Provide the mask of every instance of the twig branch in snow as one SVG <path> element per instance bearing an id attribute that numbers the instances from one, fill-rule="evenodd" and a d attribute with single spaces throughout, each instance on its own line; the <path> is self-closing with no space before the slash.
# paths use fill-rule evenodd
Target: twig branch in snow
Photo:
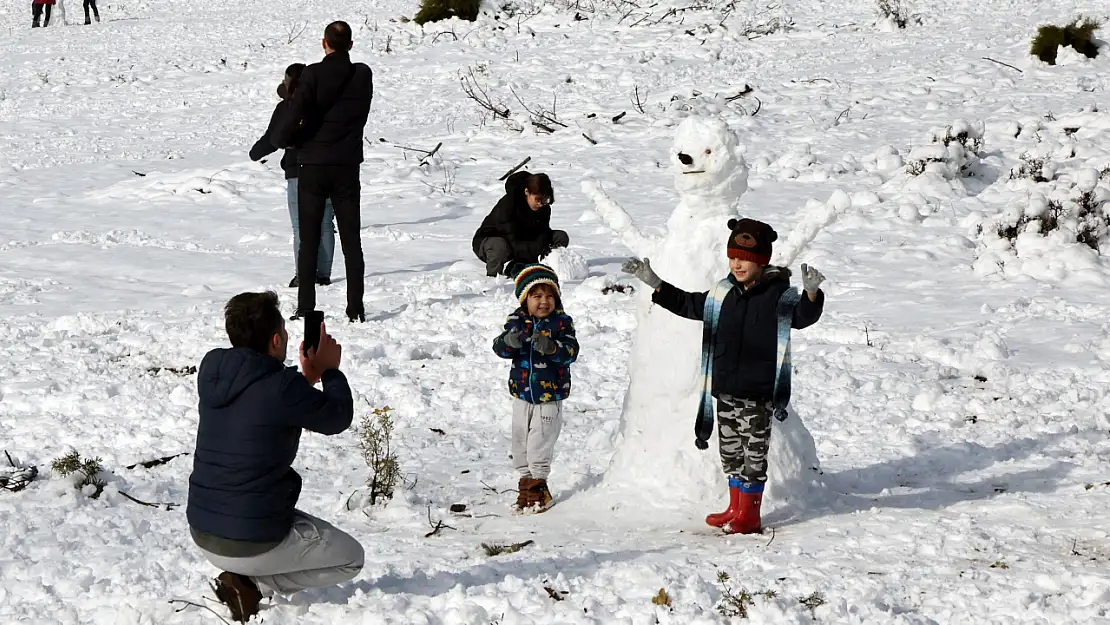
<path id="1" fill-rule="evenodd" d="M 165 464 L 178 457 L 183 456 L 190 455 L 190 452 L 184 452 L 176 454 L 170 455 L 147 461 L 143 461 L 124 467 L 129 470 L 134 469 L 138 467 L 151 468 Z"/>
<path id="2" fill-rule="evenodd" d="M 552 110 L 549 112 L 539 108 L 535 109 L 530 108 L 519 95 L 514 88 L 510 87 L 510 91 L 514 97 L 521 105 L 533 118 L 532 124 L 538 127 L 546 127 L 546 125 L 539 122 L 544 122 L 556 125 L 565 128 L 568 126 L 558 120 L 555 110 L 557 102 L 557 94 L 555 94 L 555 99 L 553 102 Z"/>
<path id="3" fill-rule="evenodd" d="M 484 87 L 477 81 L 473 68 L 468 68 L 467 75 L 461 76 L 462 87 L 468 98 L 478 103 L 481 108 L 488 111 L 493 114 L 495 118 L 508 119 L 510 114 L 509 108 L 493 102 L 491 97 Z"/>
<path id="4" fill-rule="evenodd" d="M 443 144 L 442 142 L 439 142 L 433 149 L 432 151 L 426 153 L 426 155 L 421 160 L 419 164 L 422 166 L 427 164 L 439 151 Z"/>
<path id="5" fill-rule="evenodd" d="M 292 44 L 304 33 L 307 27 L 307 22 L 297 23 L 295 22 L 288 25 L 287 36 L 287 44 Z"/>
<path id="6" fill-rule="evenodd" d="M 771 529 L 771 538 L 767 544 L 766 543 L 765 547 L 769 547 L 774 540 L 775 536 L 775 529 L 773 526 Z"/>
<path id="7" fill-rule="evenodd" d="M 14 468 L 19 468 L 19 465 L 16 464 L 8 452 L 5 450 L 4 452 L 7 460 L 10 466 Z"/>
<path id="8" fill-rule="evenodd" d="M 755 90 L 749 85 L 745 84 L 744 88 L 737 94 L 733 96 L 726 97 L 725 100 L 727 102 L 732 102 L 752 93 Z"/>
<path id="9" fill-rule="evenodd" d="M 132 496 L 125 491 L 119 490 L 118 492 L 127 499 L 133 502 L 143 506 L 156 508 L 160 508 L 164 506 L 167 511 L 172 511 L 179 504 L 171 503 L 151 503 L 140 500 Z"/>
<path id="10" fill-rule="evenodd" d="M 627 112 L 623 111 L 621 113 L 613 117 L 612 120 L 613 123 L 617 123 L 626 116 Z"/>
<path id="11" fill-rule="evenodd" d="M 993 59 L 989 57 L 981 57 L 984 59 L 1009 68 L 1023 74 L 1023 70 L 1020 69 L 1012 65 Z"/>
<path id="12" fill-rule="evenodd" d="M 644 107 L 644 102 L 642 99 L 638 85 L 634 87 L 634 93 L 632 98 L 632 102 L 637 109 L 641 114 L 646 114 Z"/>
<path id="13" fill-rule="evenodd" d="M 169 600 L 170 604 L 180 603 L 185 604 L 184 606 L 175 610 L 175 613 L 179 613 L 190 607 L 195 607 L 207 610 L 213 614 L 223 622 L 228 625 L 232 624 L 224 618 L 218 613 L 211 608 L 207 606 L 189 601 L 180 599 Z"/>
<path id="14" fill-rule="evenodd" d="M 531 159 L 530 155 L 515 166 L 499 178 L 500 181 L 503 181 L 526 165 Z"/>
<path id="15" fill-rule="evenodd" d="M 582 136 L 588 140 L 592 145 L 597 145 L 598 143 L 597 141 L 585 133 L 582 133 Z"/>
<path id="16" fill-rule="evenodd" d="M 424 535 L 425 538 L 429 538 L 438 535 L 442 529 L 449 529 L 457 531 L 454 527 L 444 524 L 442 520 L 432 521 L 431 514 L 431 507 L 430 504 L 427 508 L 428 521 L 429 525 L 432 529 L 432 531 Z"/>

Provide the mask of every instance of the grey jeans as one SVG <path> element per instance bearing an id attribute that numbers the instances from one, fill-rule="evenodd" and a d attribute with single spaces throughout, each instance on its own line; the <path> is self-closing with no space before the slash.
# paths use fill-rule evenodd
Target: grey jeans
<path id="1" fill-rule="evenodd" d="M 533 479 L 546 480 L 549 475 L 556 442 L 560 434 L 563 422 L 561 401 L 532 404 L 515 397 L 513 401 L 512 446 L 513 466 L 522 477 L 529 477 Z"/>
<path id="2" fill-rule="evenodd" d="M 297 510 L 291 530 L 279 545 L 267 552 L 251 557 L 225 557 L 201 550 L 210 563 L 224 571 L 235 573 L 249 577 L 257 584 L 281 594 L 291 594 L 305 589 L 330 586 L 353 579 L 362 569 L 364 562 L 364 549 L 354 538 L 322 520 Z"/>

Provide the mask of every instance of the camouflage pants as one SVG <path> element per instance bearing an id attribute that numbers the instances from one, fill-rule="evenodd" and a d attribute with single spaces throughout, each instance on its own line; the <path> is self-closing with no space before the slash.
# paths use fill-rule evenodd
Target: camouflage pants
<path id="1" fill-rule="evenodd" d="M 728 395 L 721 395 L 717 402 L 717 416 L 719 431 L 720 454 L 724 471 L 727 475 L 741 478 L 746 483 L 765 483 L 767 479 L 767 456 L 771 431 L 771 420 L 773 413 L 773 406 L 771 401 L 760 402 L 733 397 Z"/>

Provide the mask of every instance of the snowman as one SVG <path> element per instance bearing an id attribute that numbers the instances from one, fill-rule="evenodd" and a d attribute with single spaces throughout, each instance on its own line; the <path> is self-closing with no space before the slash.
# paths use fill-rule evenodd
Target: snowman
<path id="1" fill-rule="evenodd" d="M 704 384 L 701 362 L 703 324 L 676 316 L 651 303 L 650 288 L 639 292 L 637 329 L 629 365 L 630 385 L 624 401 L 621 422 L 621 439 L 601 487 L 611 493 L 614 507 L 625 505 L 641 507 L 647 502 L 697 511 L 718 505 L 728 491 L 714 440 L 708 452 L 695 448 L 694 423 Z M 737 217 L 740 198 L 747 189 L 748 170 L 734 132 L 720 118 L 695 116 L 685 118 L 678 126 L 670 156 L 680 200 L 667 222 L 663 238 L 652 238 L 638 231 L 629 215 L 593 181 L 583 182 L 582 189 L 594 202 L 603 221 L 636 256 L 650 259 L 652 268 L 666 281 L 688 292 L 707 292 L 729 272 L 725 246 L 729 219 Z M 796 413 L 773 424 L 768 459 L 768 483 L 764 494 L 765 510 L 810 500 L 813 489 L 823 488 L 814 440 Z M 638 495 L 627 503 L 618 494 L 632 491 Z"/>

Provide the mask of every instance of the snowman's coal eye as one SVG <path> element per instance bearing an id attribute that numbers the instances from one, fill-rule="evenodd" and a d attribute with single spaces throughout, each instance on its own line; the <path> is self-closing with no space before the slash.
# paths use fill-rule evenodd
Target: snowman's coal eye
<path id="1" fill-rule="evenodd" d="M 712 152 L 713 151 L 709 148 L 708 147 L 705 151 L 706 156 L 707 155 L 710 155 Z"/>

